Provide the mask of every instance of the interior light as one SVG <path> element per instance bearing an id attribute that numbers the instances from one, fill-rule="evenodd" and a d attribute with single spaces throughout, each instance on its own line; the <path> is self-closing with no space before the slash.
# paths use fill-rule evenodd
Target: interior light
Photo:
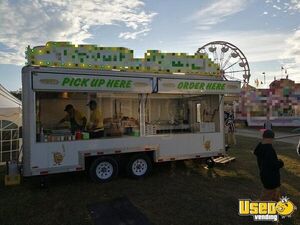
<path id="1" fill-rule="evenodd" d="M 68 93 L 69 92 L 63 92 L 62 94 L 62 98 L 67 99 L 69 98 Z"/>

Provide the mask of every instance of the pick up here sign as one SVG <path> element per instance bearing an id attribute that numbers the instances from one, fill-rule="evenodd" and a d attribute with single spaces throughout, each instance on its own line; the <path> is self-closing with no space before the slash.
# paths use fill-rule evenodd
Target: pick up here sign
<path id="1" fill-rule="evenodd" d="M 152 78 L 133 78 L 129 77 L 107 76 L 95 76 L 81 75 L 59 74 L 54 74 L 38 73 L 33 75 L 33 89 L 38 90 L 78 91 L 109 91 L 120 92 L 143 93 L 152 93 Z"/>

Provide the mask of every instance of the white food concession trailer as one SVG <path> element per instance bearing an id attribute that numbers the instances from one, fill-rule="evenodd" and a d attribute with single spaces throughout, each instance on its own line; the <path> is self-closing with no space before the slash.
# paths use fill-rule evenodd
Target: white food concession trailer
<path id="1" fill-rule="evenodd" d="M 88 170 L 91 177 L 96 181 L 108 181 L 117 175 L 120 170 L 125 169 L 131 177 L 143 177 L 150 172 L 152 163 L 189 159 L 204 158 L 208 159 L 225 153 L 223 114 L 223 96 L 227 94 L 236 94 L 240 92 L 240 81 L 226 81 L 218 74 L 218 66 L 203 54 L 189 56 L 185 54 L 163 53 L 156 51 L 147 51 L 144 59 L 134 59 L 132 50 L 122 48 L 107 48 L 88 45 L 75 46 L 65 42 L 49 42 L 44 46 L 40 46 L 27 50 L 28 65 L 22 69 L 23 103 L 23 176 L 45 175 L 64 172 Z M 101 113 L 103 121 L 103 136 L 92 139 L 88 132 L 83 131 L 71 132 L 69 122 L 57 124 L 66 114 L 64 110 L 66 105 L 71 104 L 90 121 L 90 109 L 86 104 L 93 99 L 97 104 L 97 108 Z"/>

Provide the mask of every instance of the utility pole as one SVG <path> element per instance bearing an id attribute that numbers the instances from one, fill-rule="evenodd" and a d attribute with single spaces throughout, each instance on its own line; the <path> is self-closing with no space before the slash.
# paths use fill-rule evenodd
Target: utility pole
<path id="1" fill-rule="evenodd" d="M 288 77 L 287 68 L 282 66 L 281 67 L 281 75 L 283 76 L 284 73 L 286 79 L 288 79 Z"/>
<path id="2" fill-rule="evenodd" d="M 264 76 L 264 84 L 266 84 L 266 79 L 265 72 L 262 72 L 262 73 Z"/>

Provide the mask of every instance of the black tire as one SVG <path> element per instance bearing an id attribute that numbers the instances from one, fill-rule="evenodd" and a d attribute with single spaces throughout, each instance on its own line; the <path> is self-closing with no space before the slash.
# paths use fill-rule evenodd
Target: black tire
<path id="1" fill-rule="evenodd" d="M 152 169 L 152 163 L 148 155 L 146 154 L 140 153 L 132 156 L 129 160 L 126 167 L 127 175 L 135 179 L 139 179 L 140 178 L 145 177 L 150 174 L 150 173 Z"/>
<path id="2" fill-rule="evenodd" d="M 206 161 L 205 161 L 208 168 L 213 168 L 215 165 L 215 163 L 213 159 L 211 158 L 207 158 Z"/>
<path id="3" fill-rule="evenodd" d="M 96 159 L 95 159 L 92 163 L 89 169 L 89 174 L 92 180 L 96 182 L 103 183 L 111 181 L 113 178 L 117 176 L 118 172 L 118 164 L 116 160 L 112 157 L 101 157 Z"/>

